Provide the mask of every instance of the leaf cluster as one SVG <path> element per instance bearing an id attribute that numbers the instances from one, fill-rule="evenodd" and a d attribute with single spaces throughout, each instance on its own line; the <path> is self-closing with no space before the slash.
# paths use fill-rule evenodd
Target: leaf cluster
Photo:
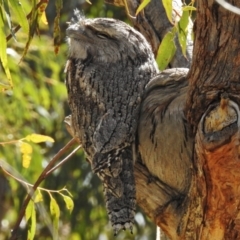
<path id="1" fill-rule="evenodd" d="M 164 70 L 168 65 L 171 61 L 176 52 L 177 47 L 175 41 L 176 37 L 176 35 L 182 50 L 182 54 L 186 57 L 186 50 L 188 39 L 191 38 L 192 34 L 192 29 L 190 26 L 192 11 L 194 11 L 197 9 L 193 6 L 195 1 L 191 1 L 189 5 L 182 6 L 182 11 L 181 13 L 177 12 L 174 13 L 173 5 L 173 1 L 171 0 L 164 0 L 162 1 L 166 12 L 166 14 L 170 22 L 173 26 L 171 30 L 167 32 L 162 41 L 159 47 L 156 60 L 158 64 L 160 70 Z M 174 17 L 173 19 L 173 15 L 175 15 Z"/>

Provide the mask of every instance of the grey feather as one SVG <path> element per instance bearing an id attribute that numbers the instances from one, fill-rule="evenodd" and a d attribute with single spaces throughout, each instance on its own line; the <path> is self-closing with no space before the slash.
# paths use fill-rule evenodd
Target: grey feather
<path id="1" fill-rule="evenodd" d="M 74 130 L 75 135 L 79 138 L 85 151 L 92 165 L 92 169 L 99 177 L 103 183 L 107 209 L 111 223 L 116 234 L 120 229 L 132 229 L 134 219 L 135 205 L 135 187 L 133 171 L 133 160 L 132 145 L 135 140 L 141 97 L 145 87 L 148 82 L 158 71 L 152 51 L 149 45 L 143 36 L 131 27 L 120 21 L 106 18 L 86 19 L 77 12 L 76 15 L 77 20 L 73 20 L 70 24 L 67 30 L 69 49 L 69 54 L 66 66 L 66 84 L 68 91 L 69 104 L 72 114 L 72 118 L 71 122 Z"/>

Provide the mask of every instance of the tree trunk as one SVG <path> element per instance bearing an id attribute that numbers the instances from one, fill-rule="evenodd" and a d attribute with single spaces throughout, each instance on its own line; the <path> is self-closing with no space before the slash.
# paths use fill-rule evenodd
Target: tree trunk
<path id="1" fill-rule="evenodd" d="M 239 118 L 240 90 L 239 78 L 240 66 L 240 53 L 239 49 L 240 29 L 240 17 L 218 5 L 214 0 L 198 0 L 197 5 L 197 17 L 195 23 L 195 38 L 192 65 L 188 75 L 189 87 L 188 94 L 184 89 L 188 89 L 178 82 L 177 94 L 167 100 L 159 96 L 159 103 L 143 122 L 150 124 L 156 124 L 159 136 L 162 132 L 159 114 L 166 118 L 165 110 L 169 111 L 169 116 L 175 116 L 179 120 L 178 124 L 188 131 L 184 134 L 175 126 L 171 133 L 176 139 L 190 145 L 182 150 L 185 164 L 182 170 L 172 162 L 169 167 L 163 157 L 161 149 L 167 148 L 169 144 L 176 147 L 165 132 L 166 143 L 162 142 L 160 146 L 153 148 L 153 144 L 157 138 L 157 134 L 145 131 L 141 138 L 142 129 L 146 128 L 147 124 L 139 127 L 139 148 L 142 161 L 136 163 L 135 170 L 137 189 L 137 201 L 150 218 L 172 239 L 240 239 L 240 190 L 239 186 L 240 178 L 240 160 L 239 134 L 240 122 Z M 161 4 L 158 4 L 153 0 L 137 19 L 132 19 L 135 27 L 149 40 L 155 53 L 163 36 L 169 27 Z M 194 137 L 192 139 L 189 125 L 185 120 L 181 103 L 169 106 L 175 97 L 184 101 L 187 97 L 186 113 L 193 130 Z M 167 95 L 174 84 L 168 79 L 167 84 L 155 84 Z M 179 52 L 169 67 L 189 66 L 189 62 L 178 60 Z M 135 1 L 127 1 L 132 16 L 139 3 Z M 240 2 L 236 0 L 228 0 L 231 4 L 240 8 Z M 114 4 L 123 5 L 123 1 L 106 0 Z M 149 103 L 140 117 L 143 117 L 152 105 Z M 181 178 L 187 180 L 190 184 L 179 184 Z M 177 176 L 175 180 L 168 181 L 175 172 Z M 191 154 L 187 151 L 195 141 Z M 163 23 L 165 29 L 155 27 L 160 26 L 159 22 Z M 172 114 L 171 110 L 177 107 L 179 108 Z M 173 127 L 174 119 L 168 123 Z M 171 159 L 171 148 L 169 148 L 169 159 Z M 150 91 L 148 97 L 156 93 Z M 147 104 L 146 96 L 143 104 Z M 163 109 L 164 101 L 167 108 Z M 188 53 L 191 59 L 191 50 Z M 165 168 L 167 174 L 163 173 Z"/>
<path id="2" fill-rule="evenodd" d="M 188 94 L 187 109 L 188 119 L 193 126 L 196 134 L 196 145 L 195 143 L 196 154 L 194 163 L 197 174 L 195 181 L 197 193 L 192 199 L 200 203 L 198 213 L 202 213 L 202 222 L 196 223 L 198 231 L 196 236 L 200 239 L 240 239 L 240 214 L 239 209 L 240 205 L 240 192 L 239 185 L 240 175 L 239 168 L 240 164 L 239 159 L 239 128 L 240 124 L 239 119 L 239 93 L 240 87 L 239 80 L 240 64 L 239 66 L 240 56 L 239 46 L 240 32 L 240 17 L 218 5 L 214 0 L 203 0 L 198 2 L 198 7 L 197 18 L 195 24 L 195 40 L 194 45 L 193 60 L 189 75 L 190 90 Z M 227 1 L 236 6 L 240 7 L 240 1 Z"/>

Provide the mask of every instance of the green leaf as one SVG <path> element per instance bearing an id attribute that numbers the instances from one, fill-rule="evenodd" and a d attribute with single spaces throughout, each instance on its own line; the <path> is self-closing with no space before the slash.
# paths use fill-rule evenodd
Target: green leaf
<path id="1" fill-rule="evenodd" d="M 25 214 L 26 221 L 28 221 L 30 218 L 31 217 L 34 206 L 34 203 L 31 199 L 28 204 L 26 209 Z"/>
<path id="2" fill-rule="evenodd" d="M 30 202 L 29 202 L 25 212 L 25 217 L 27 222 L 30 218 L 31 220 L 31 226 L 29 230 L 28 231 L 28 235 L 27 239 L 29 240 L 33 240 L 35 235 L 36 229 L 36 212 L 35 208 L 34 203 L 31 199 Z"/>
<path id="3" fill-rule="evenodd" d="M 164 70 L 167 66 L 173 57 L 176 51 L 176 47 L 174 41 L 175 36 L 175 32 L 173 29 L 172 32 L 168 32 L 164 37 L 159 47 L 156 62 L 157 60 L 158 65 L 160 70 Z"/>
<path id="4" fill-rule="evenodd" d="M 60 210 L 58 205 L 56 201 L 53 197 L 51 197 L 50 204 L 50 209 L 51 215 L 57 217 L 55 218 L 59 218 L 60 214 Z"/>
<path id="5" fill-rule="evenodd" d="M 51 214 L 53 217 L 53 239 L 58 239 L 58 225 L 59 221 L 60 211 L 59 207 L 55 199 L 51 196 L 50 205 L 50 210 Z"/>
<path id="6" fill-rule="evenodd" d="M 66 204 L 67 209 L 71 212 L 69 213 L 71 213 L 74 207 L 74 203 L 72 199 L 68 196 L 64 195 L 62 195 L 64 200 Z"/>
<path id="7" fill-rule="evenodd" d="M 59 218 L 58 218 L 55 216 L 53 220 L 53 239 L 59 239 L 58 234 L 59 222 Z"/>
<path id="8" fill-rule="evenodd" d="M 144 0 L 138 7 L 136 11 L 136 15 L 135 13 L 136 17 L 139 13 L 141 11 L 149 4 L 151 0 Z"/>
<path id="9" fill-rule="evenodd" d="M 184 11 L 182 14 L 182 16 L 178 24 L 178 38 L 182 51 L 183 55 L 186 57 L 187 38 L 188 34 L 188 30 L 189 16 L 189 11 Z"/>
<path id="10" fill-rule="evenodd" d="M 166 14 L 170 22 L 173 24 L 172 17 L 172 10 L 173 12 L 172 7 L 172 0 L 162 0 L 162 2 L 166 12 Z"/>
<path id="11" fill-rule="evenodd" d="M 16 0 L 9 0 L 12 7 L 13 13 L 14 11 L 14 16 L 16 17 L 19 24 L 21 26 L 25 33 L 28 33 L 29 31 L 29 26 L 27 18 L 22 7 L 22 5 L 20 1 Z"/>
<path id="12" fill-rule="evenodd" d="M 31 227 L 29 232 L 28 230 L 29 235 L 28 236 L 28 240 L 33 240 L 35 235 L 36 229 L 36 214 L 35 207 L 33 206 L 31 218 Z"/>
<path id="13" fill-rule="evenodd" d="M 196 11 L 196 8 L 193 6 L 183 6 L 182 9 L 184 11 Z"/>
<path id="14" fill-rule="evenodd" d="M 29 27 L 30 25 L 29 32 L 27 42 L 25 46 L 24 51 L 22 57 L 20 61 L 24 58 L 27 53 L 31 42 L 33 38 L 35 33 L 38 29 L 38 16 L 37 5 L 36 0 L 33 0 L 32 2 L 33 6 L 31 12 L 31 16 L 29 20 Z"/>
<path id="15" fill-rule="evenodd" d="M 3 1 L 3 5 L 6 18 L 9 28 L 14 37 L 15 39 L 15 37 L 12 30 L 11 16 L 9 7 L 9 3 L 8 0 L 4 0 L 6 1 Z"/>
<path id="16" fill-rule="evenodd" d="M 8 65 L 7 54 L 6 52 L 7 46 L 6 38 L 4 30 L 4 23 L 3 10 L 4 9 L 0 8 L 0 44 L 0 59 L 2 63 L 3 68 L 6 74 L 10 87 L 12 87 L 12 80 Z"/>

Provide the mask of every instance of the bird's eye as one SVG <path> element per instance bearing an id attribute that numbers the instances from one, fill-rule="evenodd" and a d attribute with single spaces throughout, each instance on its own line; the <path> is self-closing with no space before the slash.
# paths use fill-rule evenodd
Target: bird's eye
<path id="1" fill-rule="evenodd" d="M 97 36 L 102 39 L 107 39 L 108 37 L 106 34 L 98 33 L 97 32 Z"/>

